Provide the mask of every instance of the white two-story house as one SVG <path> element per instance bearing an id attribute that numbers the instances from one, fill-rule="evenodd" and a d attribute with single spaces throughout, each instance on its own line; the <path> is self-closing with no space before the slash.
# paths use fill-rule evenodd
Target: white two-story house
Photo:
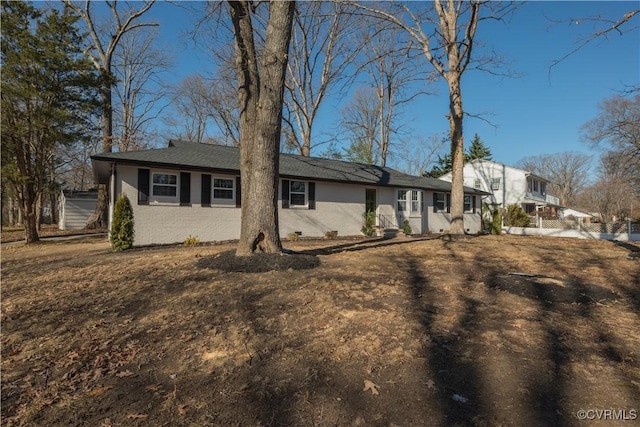
<path id="1" fill-rule="evenodd" d="M 482 199 L 484 203 L 505 207 L 514 204 L 520 205 L 527 214 L 534 215 L 538 212 L 544 211 L 552 214 L 556 212 L 560 206 L 559 198 L 547 193 L 548 180 L 530 172 L 490 160 L 480 159 L 475 159 L 464 165 L 464 185 L 482 191 L 492 193 Z M 451 182 L 451 173 L 448 173 L 439 178 Z"/>

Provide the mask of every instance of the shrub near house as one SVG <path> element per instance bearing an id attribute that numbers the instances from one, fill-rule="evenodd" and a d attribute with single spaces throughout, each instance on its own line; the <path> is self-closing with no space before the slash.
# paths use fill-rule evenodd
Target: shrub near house
<path id="1" fill-rule="evenodd" d="M 115 207 L 110 235 L 110 240 L 113 251 L 121 251 L 129 249 L 133 246 L 134 238 L 134 227 L 133 210 L 129 200 L 126 195 L 121 194 L 116 202 Z"/>
<path id="2" fill-rule="evenodd" d="M 519 205 L 513 204 L 508 206 L 505 219 L 505 225 L 509 226 L 522 227 L 528 227 L 531 221 L 529 217 Z"/>

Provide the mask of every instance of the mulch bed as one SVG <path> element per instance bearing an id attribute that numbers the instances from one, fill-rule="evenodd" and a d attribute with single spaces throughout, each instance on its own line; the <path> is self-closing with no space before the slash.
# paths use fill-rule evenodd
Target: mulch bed
<path id="1" fill-rule="evenodd" d="M 320 265 L 320 261 L 317 256 L 305 254 L 297 253 L 289 251 L 278 254 L 257 253 L 251 256 L 243 257 L 236 256 L 234 250 L 230 250 L 208 257 L 201 258 L 198 263 L 198 267 L 219 270 L 227 272 L 256 273 L 275 271 L 300 270 L 312 269 Z"/>

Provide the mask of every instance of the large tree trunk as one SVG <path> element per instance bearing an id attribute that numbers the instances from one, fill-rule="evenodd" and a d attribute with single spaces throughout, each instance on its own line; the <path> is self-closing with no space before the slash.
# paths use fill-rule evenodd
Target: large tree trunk
<path id="1" fill-rule="evenodd" d="M 96 208 L 93 214 L 89 218 L 85 227 L 87 229 L 93 229 L 106 227 L 105 219 L 108 207 L 108 190 L 106 184 L 99 184 L 98 187 L 98 192 Z"/>
<path id="2" fill-rule="evenodd" d="M 107 65 L 108 69 L 101 69 L 102 85 L 100 90 L 101 102 L 101 122 L 102 139 L 101 153 L 113 152 L 113 140 L 112 97 L 110 69 L 111 65 L 110 58 L 107 58 Z M 98 197 L 95 211 L 89 218 L 85 227 L 87 229 L 93 229 L 105 227 L 105 219 L 108 206 L 108 193 L 106 185 L 98 184 Z"/>
<path id="3" fill-rule="evenodd" d="M 279 153 L 284 86 L 288 52 L 295 2 L 273 2 L 269 4 L 269 19 L 264 50 L 261 64 L 258 69 L 251 16 L 251 6 L 247 1 L 229 2 L 236 45 L 236 64 L 239 88 L 240 116 L 240 138 L 242 203 L 240 240 L 236 252 L 236 256 L 247 256 L 257 252 L 276 253 L 281 251 L 277 208 Z"/>
<path id="4" fill-rule="evenodd" d="M 32 182 L 27 182 L 23 187 L 22 196 L 20 201 L 20 205 L 24 223 L 26 244 L 39 242 L 38 227 L 37 202 L 37 195 Z"/>
<path id="5" fill-rule="evenodd" d="M 463 174 L 464 160 L 463 119 L 463 110 L 460 85 L 460 76 L 455 74 L 449 74 L 448 78 L 450 98 L 450 111 L 449 115 L 451 146 L 452 168 L 451 199 L 451 221 L 450 230 L 451 234 L 464 234 L 464 178 Z"/>

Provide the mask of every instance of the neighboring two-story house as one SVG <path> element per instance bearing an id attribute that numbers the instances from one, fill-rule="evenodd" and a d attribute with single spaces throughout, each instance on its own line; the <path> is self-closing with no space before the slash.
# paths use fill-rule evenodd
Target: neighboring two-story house
<path id="1" fill-rule="evenodd" d="M 474 159 L 464 165 L 464 185 L 482 191 L 492 194 L 483 198 L 484 203 L 506 207 L 513 204 L 520 205 L 527 214 L 534 215 L 538 212 L 545 212 L 554 216 L 560 206 L 559 198 L 547 193 L 548 180 L 530 172 L 493 161 L 484 159 Z M 447 173 L 440 178 L 451 183 L 451 173 Z"/>

